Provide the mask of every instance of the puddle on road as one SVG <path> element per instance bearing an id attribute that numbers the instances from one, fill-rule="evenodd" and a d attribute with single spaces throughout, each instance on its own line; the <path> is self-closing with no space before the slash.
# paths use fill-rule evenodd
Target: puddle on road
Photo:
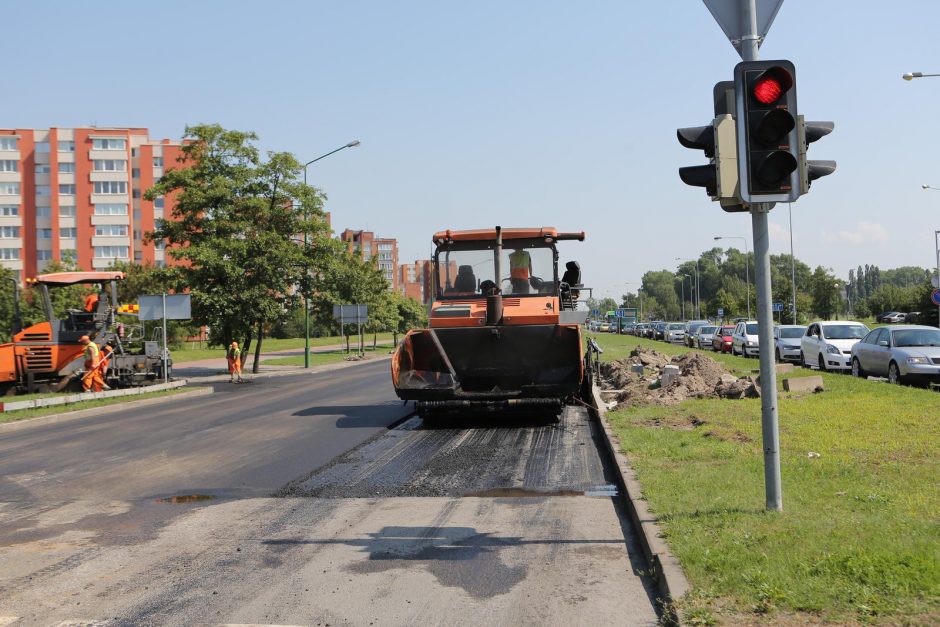
<path id="1" fill-rule="evenodd" d="M 575 497 L 579 496 L 596 497 L 614 497 L 618 495 L 617 486 L 610 484 L 599 486 L 595 486 L 585 490 L 556 490 L 519 487 L 505 488 L 494 488 L 477 492 L 466 494 L 467 497 L 488 497 L 492 498 L 515 497 Z"/>
<path id="2" fill-rule="evenodd" d="M 155 499 L 156 503 L 182 504 L 205 501 L 215 499 L 217 496 L 202 494 L 191 494 L 189 495 L 178 495 Z"/>

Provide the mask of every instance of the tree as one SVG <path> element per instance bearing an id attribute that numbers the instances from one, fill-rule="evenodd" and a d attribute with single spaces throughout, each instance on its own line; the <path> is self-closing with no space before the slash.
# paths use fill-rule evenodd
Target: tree
<path id="1" fill-rule="evenodd" d="M 147 235 L 149 241 L 165 240 L 169 257 L 185 263 L 176 269 L 177 291 L 191 290 L 194 322 L 211 326 L 214 339 L 226 345 L 236 338 L 243 344 L 243 361 L 247 355 L 254 332 L 257 336 L 254 368 L 256 372 L 265 326 L 285 318 L 304 295 L 313 292 L 315 278 L 321 274 L 336 251 L 322 209 L 323 193 L 300 182 L 301 164 L 289 153 L 270 153 L 263 160 L 254 144 L 256 134 L 223 129 L 220 125 L 187 126 L 179 166 L 169 167 L 160 180 L 144 194 L 148 200 L 167 195 L 173 202 L 172 216 Z M 305 232 L 311 245 L 299 245 L 297 235 Z"/>
<path id="2" fill-rule="evenodd" d="M 397 324 L 393 331 L 395 344 L 397 344 L 399 334 L 407 333 L 409 330 L 423 328 L 427 326 L 427 311 L 425 306 L 414 298 L 407 297 L 399 293 L 395 293 L 391 295 L 391 300 L 397 309 Z"/>
<path id="3" fill-rule="evenodd" d="M 818 266 L 815 270 L 810 281 L 813 309 L 820 318 L 831 319 L 835 313 L 841 310 L 841 300 L 839 295 L 840 281 L 833 275 L 831 270 Z"/>
<path id="4" fill-rule="evenodd" d="M 680 306 L 678 293 L 679 287 L 674 273 L 667 270 L 649 271 L 642 276 L 643 288 L 645 295 L 649 296 L 651 301 L 655 301 L 660 308 L 658 312 L 666 319 L 678 319 L 680 312 Z M 643 302 L 646 306 L 646 297 Z M 654 309 L 648 309 L 652 313 Z"/>

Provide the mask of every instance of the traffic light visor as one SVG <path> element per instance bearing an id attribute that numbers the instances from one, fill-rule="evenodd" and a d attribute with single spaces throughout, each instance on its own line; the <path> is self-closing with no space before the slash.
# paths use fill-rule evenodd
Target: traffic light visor
<path id="1" fill-rule="evenodd" d="M 766 105 L 774 103 L 793 86 L 793 77 L 787 70 L 778 66 L 769 68 L 764 72 L 755 80 L 751 90 L 753 97 L 759 102 Z"/>

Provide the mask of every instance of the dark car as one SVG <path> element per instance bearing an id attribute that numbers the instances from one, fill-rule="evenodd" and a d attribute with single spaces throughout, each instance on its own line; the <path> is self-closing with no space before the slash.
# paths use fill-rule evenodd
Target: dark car
<path id="1" fill-rule="evenodd" d="M 899 315 L 903 315 L 898 312 L 894 311 L 887 311 L 881 313 L 876 316 L 876 322 L 881 323 L 893 322 L 893 320 L 888 320 L 889 317 L 893 318 Z"/>
<path id="2" fill-rule="evenodd" d="M 717 329 L 712 340 L 712 349 L 717 352 L 725 352 L 730 353 L 732 344 L 732 336 L 735 326 L 730 326 L 726 325 Z"/>
<path id="3" fill-rule="evenodd" d="M 653 339 L 660 340 L 664 340 L 666 327 L 668 323 L 663 321 L 654 324 L 654 334 Z"/>

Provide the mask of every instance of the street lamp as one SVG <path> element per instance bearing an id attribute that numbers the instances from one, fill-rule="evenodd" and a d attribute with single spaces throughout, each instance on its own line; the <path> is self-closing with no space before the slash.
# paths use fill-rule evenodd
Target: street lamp
<path id="1" fill-rule="evenodd" d="M 690 301 L 692 297 L 693 284 L 692 281 L 692 276 L 683 272 L 682 276 L 688 278 L 690 283 Z M 683 296 L 682 309 L 683 321 L 687 321 L 688 319 L 685 314 L 684 303 L 685 305 L 684 296 L 684 279 L 682 280 L 683 288 Z M 694 314 L 694 300 L 693 302 L 693 316 Z"/>
<path id="2" fill-rule="evenodd" d="M 716 241 L 724 239 L 740 239 L 744 241 L 746 252 L 746 261 L 745 265 L 746 271 L 747 297 L 747 301 L 748 319 L 751 320 L 750 290 L 749 275 L 749 252 L 747 240 L 744 236 L 716 236 L 712 239 Z"/>
<path id="3" fill-rule="evenodd" d="M 304 319 L 305 333 L 304 356 L 304 368 L 309 368 L 310 364 L 310 340 L 309 317 L 309 294 L 304 294 L 304 304 L 305 314 Z M 313 163 L 342 150 L 348 148 L 356 147 L 360 145 L 360 140 L 354 140 L 340 147 L 307 162 L 303 164 L 304 174 L 303 182 L 305 187 L 307 186 L 307 167 Z M 304 252 L 307 253 L 308 239 L 308 234 L 305 226 L 303 236 Z M 306 223 L 308 215 L 305 206 L 304 211 L 304 219 Z"/>
<path id="4" fill-rule="evenodd" d="M 701 320 L 701 308 L 700 310 L 701 301 L 699 275 L 699 259 L 686 259 L 677 257 L 676 260 L 681 261 L 694 261 L 696 265 L 695 284 L 695 290 L 696 296 L 693 302 L 695 309 L 694 316 L 695 314 L 696 319 Z"/>
<path id="5" fill-rule="evenodd" d="M 940 230 L 935 230 L 935 254 L 937 273 L 937 286 L 940 290 Z M 928 190 L 940 191 L 940 188 L 934 187 L 928 184 L 923 184 L 921 189 Z M 938 326 L 940 326 L 940 305 L 938 305 Z"/>
<path id="6" fill-rule="evenodd" d="M 932 77 L 936 77 L 940 76 L 940 74 L 925 74 L 921 72 L 913 72 L 911 73 L 906 73 L 902 75 L 902 78 L 907 81 L 911 81 L 915 78 Z"/>

